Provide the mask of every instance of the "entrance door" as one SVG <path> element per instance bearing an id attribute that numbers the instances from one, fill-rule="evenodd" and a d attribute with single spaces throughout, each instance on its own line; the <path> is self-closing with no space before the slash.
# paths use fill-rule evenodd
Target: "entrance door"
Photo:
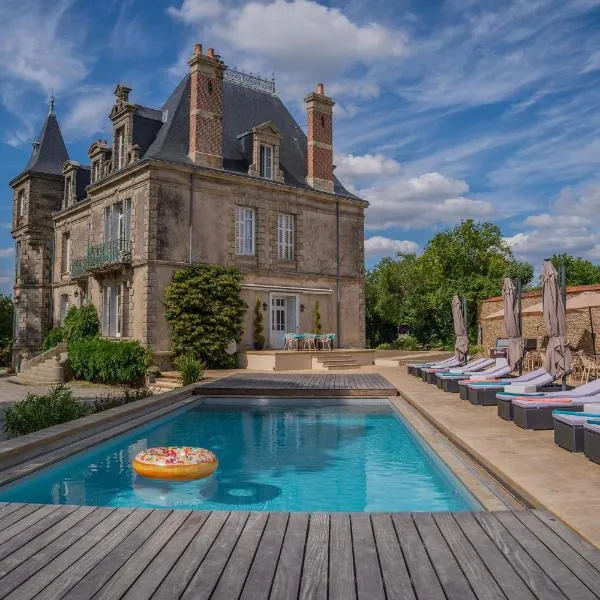
<path id="1" fill-rule="evenodd" d="M 272 348 L 283 348 L 284 344 L 285 335 L 287 331 L 287 326 L 288 306 L 287 297 L 283 296 L 271 296 L 271 328 L 270 343 Z"/>

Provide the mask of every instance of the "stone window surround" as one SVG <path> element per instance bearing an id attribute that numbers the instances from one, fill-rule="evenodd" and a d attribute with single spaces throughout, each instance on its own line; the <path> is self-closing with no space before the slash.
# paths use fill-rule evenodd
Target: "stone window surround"
<path id="1" fill-rule="evenodd" d="M 24 189 L 20 189 L 17 194 L 16 203 L 17 210 L 16 211 L 17 219 L 23 218 L 25 211 L 26 193 Z"/>
<path id="2" fill-rule="evenodd" d="M 253 257 L 256 255 L 257 247 L 258 219 L 256 207 L 236 204 L 235 209 L 234 234 L 235 244 L 235 253 L 237 257 Z M 252 248 L 250 252 L 246 250 L 246 243 L 248 236 L 245 227 L 247 221 L 247 217 L 242 211 L 252 210 Z M 238 223 L 242 221 L 244 229 L 242 239 L 238 234 Z M 242 250 L 239 249 L 243 246 Z"/>
<path id="3" fill-rule="evenodd" d="M 262 175 L 261 154 L 261 146 L 270 146 L 272 149 L 272 177 L 268 180 L 283 182 L 283 175 L 279 167 L 279 163 L 281 135 L 276 126 L 270 122 L 266 122 L 251 129 L 252 141 L 252 162 L 249 167 L 248 174 L 252 176 L 264 178 Z"/>
<path id="4" fill-rule="evenodd" d="M 70 232 L 62 232 L 61 239 L 61 268 L 60 266 L 61 275 L 69 275 L 72 259 L 72 244 L 71 239 Z"/>

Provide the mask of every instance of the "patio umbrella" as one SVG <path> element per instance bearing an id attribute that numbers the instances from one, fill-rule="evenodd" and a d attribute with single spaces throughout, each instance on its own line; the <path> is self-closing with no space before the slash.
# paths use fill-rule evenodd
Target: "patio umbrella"
<path id="1" fill-rule="evenodd" d="M 593 322 L 591 309 L 595 307 L 600 307 L 600 293 L 596 292 L 584 292 L 567 300 L 567 310 L 579 311 L 583 312 L 588 311 L 591 334 L 594 354 L 596 349 L 595 338 L 595 334 L 593 326 Z"/>
<path id="2" fill-rule="evenodd" d="M 454 332 L 456 337 L 455 348 L 455 356 L 461 361 L 465 361 L 468 353 L 468 342 L 467 331 L 461 302 L 459 297 L 455 295 L 452 301 L 452 308 L 454 327 Z"/>
<path id="3" fill-rule="evenodd" d="M 504 280 L 503 290 L 504 306 L 504 321 L 505 329 L 508 340 L 508 355 L 507 359 L 510 367 L 514 370 L 522 358 L 522 344 L 518 313 L 518 298 L 516 286 L 511 278 L 506 277 Z"/>
<path id="4" fill-rule="evenodd" d="M 557 272 L 550 261 L 545 261 L 542 273 L 542 289 L 543 315 L 546 328 L 549 339 L 544 364 L 545 369 L 556 378 L 564 377 L 571 371 L 572 357 L 566 339 L 566 314 L 562 296 L 557 279 Z"/>

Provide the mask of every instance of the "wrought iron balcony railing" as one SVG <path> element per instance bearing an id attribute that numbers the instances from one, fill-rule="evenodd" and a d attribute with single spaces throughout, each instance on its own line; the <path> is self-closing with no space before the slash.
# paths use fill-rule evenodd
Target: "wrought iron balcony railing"
<path id="1" fill-rule="evenodd" d="M 132 243 L 128 240 L 113 240 L 94 246 L 89 246 L 86 257 L 72 261 L 71 270 L 71 277 L 76 278 L 81 277 L 90 272 L 108 269 L 112 266 L 130 263 L 132 254 Z"/>

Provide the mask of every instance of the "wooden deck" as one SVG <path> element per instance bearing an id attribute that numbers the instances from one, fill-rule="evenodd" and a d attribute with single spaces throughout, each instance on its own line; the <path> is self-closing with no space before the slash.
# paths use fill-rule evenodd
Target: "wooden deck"
<path id="1" fill-rule="evenodd" d="M 377 373 L 357 374 L 340 374 L 336 373 L 320 374 L 303 373 L 299 374 L 258 374 L 247 373 L 236 374 L 197 386 L 195 393 L 206 395 L 253 395 L 291 397 L 312 396 L 329 397 L 340 396 L 377 397 L 397 395 L 397 389 L 383 377 Z"/>
<path id="2" fill-rule="evenodd" d="M 544 600 L 600 598 L 600 553 L 544 511 L 412 514 L 270 513 L 179 511 L 21 504 L 0 504 L 0 597 L 16 600 L 38 599 L 108 600 L 177 599 L 324 599 L 336 600 L 447 599 L 466 600 L 485 599 Z"/>

